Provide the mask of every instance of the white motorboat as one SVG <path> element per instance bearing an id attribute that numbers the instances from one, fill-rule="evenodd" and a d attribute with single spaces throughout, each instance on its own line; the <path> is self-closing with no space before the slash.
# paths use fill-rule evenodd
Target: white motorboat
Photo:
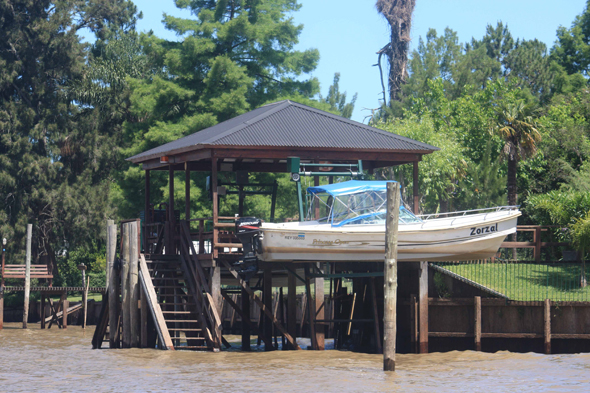
<path id="1" fill-rule="evenodd" d="M 244 244 L 244 254 L 266 262 L 315 261 L 349 261 L 364 262 L 384 260 L 385 244 L 386 181 L 358 181 L 352 180 L 342 183 L 308 188 L 309 203 L 308 218 L 316 216 L 319 211 L 325 213 L 323 218 L 300 222 L 274 223 L 263 223 L 257 219 L 243 218 L 237 222 L 238 235 Z M 515 205 L 432 215 L 416 216 L 403 206 L 400 208 L 398 232 L 398 261 L 452 261 L 485 259 L 495 255 L 506 236 L 516 232 L 517 218 L 522 214 Z"/>

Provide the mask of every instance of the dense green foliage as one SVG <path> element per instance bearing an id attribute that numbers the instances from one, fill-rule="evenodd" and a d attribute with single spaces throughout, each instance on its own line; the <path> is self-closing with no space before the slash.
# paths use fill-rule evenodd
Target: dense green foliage
<path id="1" fill-rule="evenodd" d="M 143 209 L 143 172 L 123 159 L 187 135 L 279 99 L 291 99 L 350 118 L 357 94 L 347 103 L 347 95 L 339 89 L 340 74 L 336 73 L 326 96 L 319 95 L 319 81 L 307 75 L 319 64 L 318 50 L 294 50 L 303 27 L 294 23 L 292 16 L 300 7 L 295 0 L 176 0 L 176 5 L 193 13 L 189 20 L 164 15 L 165 26 L 177 34 L 177 40 L 167 41 L 152 34 L 135 32 L 136 7 L 128 0 L 77 0 L 52 1 L 11 0 L 0 3 L 0 233 L 9 239 L 9 262 L 23 258 L 25 223 L 34 223 L 34 258 L 49 256 L 62 270 L 62 283 L 73 284 L 80 278 L 76 266 L 83 260 L 97 284 L 102 263 L 105 218 L 133 218 Z M 441 151 L 425 156 L 420 165 L 419 187 L 424 212 L 469 209 L 509 203 L 522 203 L 526 214 L 522 222 L 560 225 L 570 229 L 562 235 L 587 250 L 590 243 L 590 202 L 590 104 L 587 81 L 590 65 L 590 2 L 569 28 L 559 27 L 555 45 L 549 49 L 537 40 L 514 39 L 507 25 L 487 26 L 485 36 L 461 44 L 456 33 L 449 27 L 440 35 L 431 29 L 409 56 L 407 83 L 401 84 L 395 100 L 375 114 L 371 122 L 379 128 L 440 147 Z M 251 174 L 251 183 L 279 182 L 276 218 L 280 220 L 297 215 L 294 187 L 286 175 Z M 191 173 L 191 217 L 209 216 L 211 207 L 205 187 L 206 173 Z M 375 176 L 399 179 L 406 193 L 413 186 L 410 166 L 381 169 Z M 247 213 L 269 218 L 270 198 L 254 195 L 245 200 Z M 168 200 L 167 173 L 152 173 L 152 202 Z M 184 212 L 184 173 L 175 178 L 175 208 Z M 222 216 L 236 213 L 237 197 L 227 196 L 219 203 Z M 96 40 L 91 44 L 82 43 L 80 29 L 89 29 Z M 222 181 L 232 181 L 234 174 L 222 173 Z"/>

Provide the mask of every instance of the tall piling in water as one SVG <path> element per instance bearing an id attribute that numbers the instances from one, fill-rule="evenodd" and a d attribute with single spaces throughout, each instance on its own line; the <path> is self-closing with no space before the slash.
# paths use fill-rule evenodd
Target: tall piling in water
<path id="1" fill-rule="evenodd" d="M 139 321 L 140 321 L 138 304 L 139 300 L 138 269 L 138 261 L 139 257 L 138 246 L 138 221 L 129 222 L 129 278 L 129 311 L 130 317 L 129 321 L 130 327 L 130 347 L 139 347 Z"/>
<path id="2" fill-rule="evenodd" d="M 109 348 L 119 348 L 120 346 L 119 324 L 120 314 L 120 283 L 119 266 L 115 262 L 116 249 L 117 231 L 117 226 L 109 223 L 107 227 L 107 271 L 109 272 L 108 289 L 109 315 Z"/>
<path id="3" fill-rule="evenodd" d="M 396 314 L 397 298 L 397 252 L 398 230 L 399 211 L 400 201 L 399 184 L 396 182 L 388 182 L 387 187 L 386 241 L 385 250 L 384 273 L 384 324 L 383 355 L 383 367 L 384 371 L 395 371 L 396 329 L 397 318 Z"/>
<path id="4" fill-rule="evenodd" d="M 130 233 L 130 224 L 125 222 L 122 226 L 122 244 L 121 267 L 121 291 L 122 303 L 121 314 L 122 336 L 122 348 L 130 348 L 131 344 L 130 313 L 130 302 L 129 279 Z"/>
<path id="5" fill-rule="evenodd" d="M 31 253 L 32 231 L 32 224 L 27 224 L 26 252 L 25 269 L 25 283 L 24 298 L 23 321 L 23 328 L 26 329 L 27 327 L 29 308 L 30 286 L 30 280 L 31 258 Z"/>

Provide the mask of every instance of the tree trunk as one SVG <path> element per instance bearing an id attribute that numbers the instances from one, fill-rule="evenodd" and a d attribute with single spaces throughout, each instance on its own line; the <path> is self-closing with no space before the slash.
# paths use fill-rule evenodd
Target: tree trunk
<path id="1" fill-rule="evenodd" d="M 407 64 L 410 36 L 412 14 L 415 6 L 415 0 L 378 0 L 376 6 L 378 10 L 387 20 L 391 28 L 391 33 L 390 42 L 386 47 L 381 50 L 387 54 L 390 67 L 388 84 L 389 88 L 390 101 L 397 101 L 401 100 L 400 92 L 402 84 L 404 83 L 408 75 Z"/>
<path id="2" fill-rule="evenodd" d="M 508 204 L 511 206 L 517 205 L 517 154 L 515 145 L 510 141 L 508 161 L 507 176 L 507 184 Z"/>

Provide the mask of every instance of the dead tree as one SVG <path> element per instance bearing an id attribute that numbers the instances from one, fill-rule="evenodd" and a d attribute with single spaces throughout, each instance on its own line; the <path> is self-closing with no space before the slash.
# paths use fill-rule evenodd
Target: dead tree
<path id="1" fill-rule="evenodd" d="M 414 9 L 416 0 L 377 0 L 376 6 L 378 11 L 387 19 L 391 29 L 391 39 L 389 43 L 378 52 L 380 58 L 382 54 L 387 55 L 390 67 L 388 81 L 390 101 L 396 101 L 401 99 L 400 94 L 401 87 L 408 77 L 407 64 L 411 25 L 412 14 Z"/>

